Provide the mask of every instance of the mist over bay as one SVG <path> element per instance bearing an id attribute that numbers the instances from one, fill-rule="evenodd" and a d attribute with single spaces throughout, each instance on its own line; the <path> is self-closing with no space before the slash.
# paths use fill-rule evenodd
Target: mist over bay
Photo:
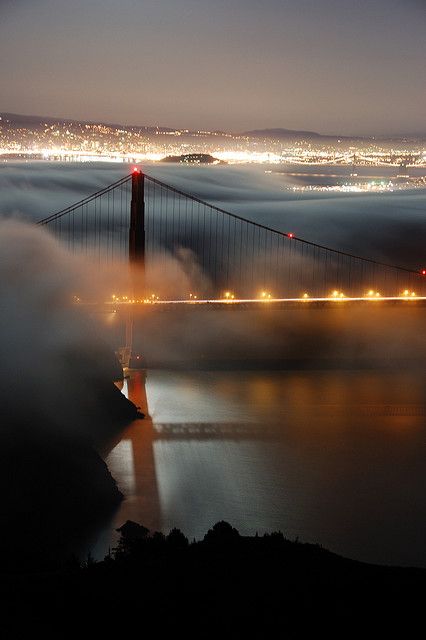
<path id="1" fill-rule="evenodd" d="M 128 518 L 162 531 L 176 525 L 197 538 L 212 521 L 225 517 L 247 535 L 275 528 L 309 541 L 315 541 L 352 558 L 374 562 L 426 566 L 423 543 L 426 508 L 422 487 L 425 479 L 421 456 L 426 406 L 422 376 L 426 348 L 421 307 L 372 310 L 273 311 L 165 313 L 156 316 L 155 310 L 134 317 L 134 348 L 144 356 L 148 367 L 146 383 L 125 379 L 122 392 L 150 415 L 143 431 L 138 421 L 111 442 L 104 438 L 98 448 L 125 499 L 118 510 L 86 537 L 85 543 L 100 559 L 117 538 L 113 530 Z M 304 168 L 305 176 L 289 176 L 286 167 L 242 166 L 186 167 L 154 165 L 143 167 L 147 173 L 241 216 L 323 244 L 417 269 L 423 258 L 425 190 L 372 194 L 325 194 L 293 192 L 292 186 L 319 181 Z M 128 173 L 129 165 L 8 162 L 0 165 L 0 211 L 10 229 L 37 220 L 100 189 Z M 48 251 L 40 247 L 40 273 L 57 273 L 58 296 L 70 296 L 74 290 L 99 286 L 108 297 L 108 277 L 98 278 L 87 264 L 46 238 Z M 58 302 L 58 312 L 69 322 L 77 347 L 88 355 L 96 351 L 98 339 L 112 351 L 122 345 L 124 326 L 114 317 L 95 317 L 97 341 Z M 49 397 L 65 380 L 61 371 L 37 369 L 38 398 Z M 28 340 L 25 361 L 38 360 L 52 340 L 37 331 L 40 320 L 27 319 L 38 340 Z M 37 253 L 32 262 L 19 261 L 22 283 L 32 281 Z M 59 350 L 67 324 L 49 312 L 49 318 L 64 327 L 56 340 Z M 10 249 L 20 255 L 22 243 L 16 231 Z M 7 322 L 1 337 L 9 347 L 12 323 Z M 24 309 L 32 288 L 18 287 Z M 20 333 L 12 330 L 20 348 L 25 322 Z M 5 268 L 3 287 L 12 294 Z M 21 388 L 29 400 L 33 391 L 28 385 Z M 70 429 L 72 413 L 65 422 Z M 13 398 L 16 382 L 9 391 Z"/>
<path id="2" fill-rule="evenodd" d="M 306 184 L 351 182 L 347 167 L 320 168 L 322 172 L 337 176 L 320 179 L 311 174 L 319 173 L 317 168 L 271 165 L 237 165 L 206 167 L 196 167 L 176 165 L 166 166 L 156 163 L 142 166 L 147 173 L 229 211 L 285 232 L 290 231 L 299 237 L 331 247 L 416 269 L 420 268 L 424 261 L 422 235 L 425 231 L 426 189 L 418 189 L 371 194 L 293 192 L 292 187 Z M 75 163 L 9 162 L 0 165 L 0 211 L 2 216 L 13 217 L 34 222 L 100 189 L 130 172 L 132 165 L 108 163 Z M 375 174 L 388 180 L 395 176 L 397 168 L 363 168 L 364 175 Z M 416 169 L 414 173 L 421 174 L 422 169 Z M 293 176 L 299 172 L 304 175 Z"/>

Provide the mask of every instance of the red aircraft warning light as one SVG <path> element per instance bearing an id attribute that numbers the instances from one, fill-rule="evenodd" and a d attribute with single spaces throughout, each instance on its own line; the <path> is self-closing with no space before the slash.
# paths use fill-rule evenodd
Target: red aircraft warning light
<path id="1" fill-rule="evenodd" d="M 422 269 L 421 272 L 422 275 L 426 275 L 426 269 Z"/>
<path id="2" fill-rule="evenodd" d="M 287 237 L 291 239 L 292 238 L 294 238 L 294 234 L 292 233 L 287 233 Z"/>

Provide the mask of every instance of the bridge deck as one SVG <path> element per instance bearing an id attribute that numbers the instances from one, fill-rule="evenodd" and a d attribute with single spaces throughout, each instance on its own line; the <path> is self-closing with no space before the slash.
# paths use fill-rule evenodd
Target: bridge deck
<path id="1" fill-rule="evenodd" d="M 413 304 L 417 307 L 426 305 L 426 296 L 409 297 L 399 296 L 397 297 L 390 297 L 372 298 L 368 297 L 348 298 L 313 298 L 305 299 L 295 298 L 273 299 L 265 301 L 256 299 L 236 300 L 211 299 L 201 300 L 158 300 L 151 302 L 106 302 L 92 305 L 100 311 L 104 310 L 115 312 L 122 310 L 131 310 L 137 313 L 143 310 L 172 310 L 178 308 L 186 308 L 216 310 L 238 310 L 267 308 L 277 310 L 300 308 L 319 308 L 323 307 L 330 308 L 362 306 L 372 306 L 376 307 L 389 306 L 402 306 L 407 305 L 412 308 Z"/>

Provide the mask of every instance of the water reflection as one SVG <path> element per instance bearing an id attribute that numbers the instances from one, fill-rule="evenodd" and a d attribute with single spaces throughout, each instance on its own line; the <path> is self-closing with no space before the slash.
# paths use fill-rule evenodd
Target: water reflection
<path id="1" fill-rule="evenodd" d="M 158 494 L 157 474 L 154 456 L 154 432 L 153 423 L 149 413 L 145 387 L 145 374 L 141 372 L 135 372 L 130 379 L 125 379 L 122 392 L 146 413 L 143 422 L 139 420 L 131 423 L 121 435 L 121 440 L 112 450 L 107 458 L 107 464 L 113 476 L 117 481 L 121 490 L 125 494 L 125 499 L 117 516 L 119 522 L 130 519 L 142 522 L 149 528 L 159 530 L 163 526 L 160 514 L 160 502 Z"/>
<path id="2" fill-rule="evenodd" d="M 281 528 L 288 536 L 318 542 L 336 551 L 355 558 L 385 563 L 426 565 L 426 500 L 424 494 L 426 471 L 424 463 L 426 400 L 422 378 L 409 372 L 176 372 L 148 371 L 145 385 L 143 374 L 134 372 L 128 382 L 128 396 L 144 410 L 149 409 L 150 417 L 129 427 L 107 459 L 109 468 L 127 497 L 116 518 L 117 526 L 128 518 L 142 522 L 148 527 L 166 530 L 174 526 L 180 527 L 190 536 L 200 537 L 216 520 L 227 519 L 243 533 Z"/>

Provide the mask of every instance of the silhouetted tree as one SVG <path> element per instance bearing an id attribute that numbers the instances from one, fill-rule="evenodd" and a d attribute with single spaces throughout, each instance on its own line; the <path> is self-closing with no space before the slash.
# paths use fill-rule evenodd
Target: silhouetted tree
<path id="1" fill-rule="evenodd" d="M 226 544 L 238 540 L 240 536 L 239 532 L 228 523 L 224 521 L 219 521 L 205 534 L 204 539 L 205 542 L 215 544 Z"/>
<path id="2" fill-rule="evenodd" d="M 150 539 L 150 541 L 151 545 L 156 547 L 157 548 L 162 548 L 165 544 L 166 539 L 163 533 L 161 532 L 155 531 L 157 532 L 154 532 Z"/>
<path id="3" fill-rule="evenodd" d="M 149 529 L 133 521 L 127 520 L 125 524 L 115 530 L 120 533 L 122 538 L 128 541 L 133 541 L 143 539 L 147 537 L 149 533 Z"/>
<path id="4" fill-rule="evenodd" d="M 168 545 L 175 549 L 186 549 L 189 544 L 188 540 L 184 534 L 177 528 L 173 528 L 169 533 L 166 538 Z"/>
<path id="5" fill-rule="evenodd" d="M 115 530 L 121 534 L 119 541 L 118 547 L 114 549 L 115 555 L 117 557 L 131 553 L 143 542 L 146 540 L 149 534 L 149 529 L 139 524 L 129 520 L 127 520 L 125 524 Z"/>

